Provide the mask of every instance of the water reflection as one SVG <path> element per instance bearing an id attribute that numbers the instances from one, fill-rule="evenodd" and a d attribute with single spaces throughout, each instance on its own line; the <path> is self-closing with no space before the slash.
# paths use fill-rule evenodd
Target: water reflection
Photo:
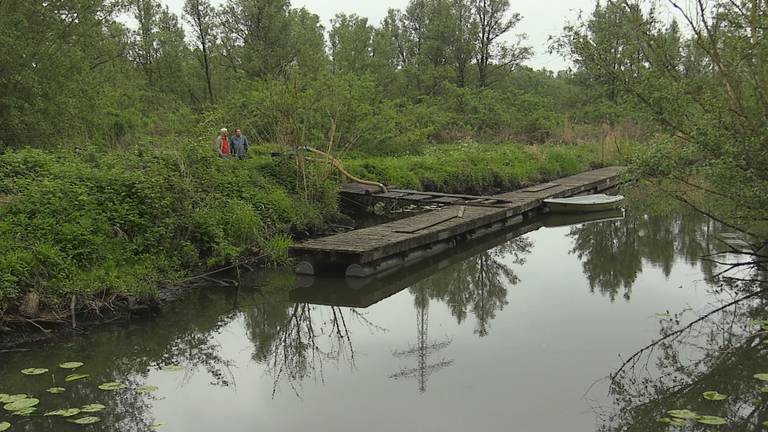
<path id="1" fill-rule="evenodd" d="M 430 340 L 429 335 L 429 299 L 424 290 L 419 290 L 414 295 L 414 299 L 416 311 L 416 325 L 417 343 L 406 349 L 393 352 L 393 357 L 400 359 L 416 359 L 418 366 L 410 368 L 404 368 L 389 377 L 397 380 L 409 378 L 416 379 L 419 391 L 424 394 L 427 390 L 427 380 L 433 374 L 452 365 L 454 361 L 444 359 L 431 361 L 431 357 L 438 355 L 451 344 L 452 340 L 445 338 L 441 340 Z"/>
<path id="2" fill-rule="evenodd" d="M 661 320 L 658 341 L 635 353 L 612 378 L 610 388 L 613 404 L 598 411 L 602 422 L 600 431 L 643 431 L 664 430 L 668 427 L 658 421 L 668 416 L 667 411 L 675 409 L 687 409 L 703 415 L 711 415 L 725 418 L 728 424 L 720 430 L 739 431 L 753 431 L 764 430 L 768 415 L 768 397 L 765 382 L 755 379 L 754 375 L 767 372 L 768 344 L 766 333 L 768 299 L 765 294 L 768 287 L 765 274 L 756 274 L 757 278 L 745 282 L 727 278 L 718 280 L 711 289 L 728 293 L 732 300 L 703 315 L 694 315 L 691 311 Z M 729 397 L 723 401 L 709 401 L 703 397 L 703 392 L 716 391 Z M 680 320 L 684 318 L 692 323 L 680 327 Z"/>
<path id="3" fill-rule="evenodd" d="M 521 265 L 525 264 L 525 256 L 531 252 L 534 243 L 524 237 L 518 237 L 488 251 L 482 252 L 450 267 L 441 270 L 432 276 L 414 285 L 410 290 L 416 299 L 423 294 L 427 298 L 445 303 L 459 324 L 463 323 L 470 311 L 476 320 L 475 333 L 481 337 L 488 335 L 491 321 L 495 318 L 497 312 L 502 310 L 508 303 L 508 288 L 519 283 L 520 279 L 513 270 L 510 264 Z"/>
<path id="4" fill-rule="evenodd" d="M 702 214 L 670 202 L 656 209 L 647 202 L 651 197 L 637 197 L 632 200 L 623 220 L 576 226 L 570 230 L 569 237 L 573 239 L 572 253 L 581 261 L 584 274 L 587 278 L 592 292 L 598 291 L 613 302 L 620 295 L 627 301 L 631 300 L 632 289 L 645 265 L 651 265 L 661 269 L 664 275 L 668 277 L 677 261 L 682 260 L 690 265 L 698 265 L 706 278 L 711 279 L 714 275 L 715 264 L 700 258 L 711 253 L 724 232 L 724 228 Z"/>

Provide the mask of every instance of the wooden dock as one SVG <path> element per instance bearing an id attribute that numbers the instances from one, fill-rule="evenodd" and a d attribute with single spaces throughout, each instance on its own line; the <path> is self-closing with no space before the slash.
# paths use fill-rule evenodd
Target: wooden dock
<path id="1" fill-rule="evenodd" d="M 306 276 L 297 276 L 296 287 L 289 294 L 290 301 L 298 303 L 359 308 L 366 308 L 409 288 L 445 269 L 540 228 L 544 225 L 543 220 L 538 219 L 522 226 L 490 234 L 482 238 L 462 243 L 461 248 L 454 248 L 419 262 L 419 266 L 395 268 L 376 274 L 368 278 L 337 278 Z"/>
<path id="2" fill-rule="evenodd" d="M 378 189 L 362 186 L 345 186 L 345 194 L 357 194 L 371 198 L 410 201 L 425 204 L 444 204 L 442 208 L 408 218 L 372 227 L 302 242 L 291 248 L 290 253 L 297 260 L 296 273 L 306 275 L 314 275 L 329 272 L 343 273 L 350 277 L 366 277 L 427 258 L 455 246 L 457 242 L 480 237 L 494 231 L 520 224 L 527 218 L 543 211 L 542 201 L 547 198 L 571 196 L 602 191 L 617 186 L 622 167 L 609 167 L 579 174 L 512 192 L 490 196 L 457 195 L 397 190 L 382 193 Z"/>

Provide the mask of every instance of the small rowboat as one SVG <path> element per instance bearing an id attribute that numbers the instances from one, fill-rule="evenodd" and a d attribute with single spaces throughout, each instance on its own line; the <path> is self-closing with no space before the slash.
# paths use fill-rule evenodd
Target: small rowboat
<path id="1" fill-rule="evenodd" d="M 547 199 L 543 201 L 545 205 L 552 213 L 566 213 L 593 212 L 609 210 L 617 208 L 624 199 L 622 195 L 613 196 L 602 194 L 594 194 L 596 195 L 576 196 L 578 197 Z"/>

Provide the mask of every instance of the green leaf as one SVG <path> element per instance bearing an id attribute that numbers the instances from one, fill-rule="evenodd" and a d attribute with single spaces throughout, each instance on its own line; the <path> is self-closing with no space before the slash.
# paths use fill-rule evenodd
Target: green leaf
<path id="1" fill-rule="evenodd" d="M 24 394 L 18 394 L 12 395 L 2 394 L 4 395 L 0 395 L 0 403 L 11 403 L 28 397 L 28 395 Z"/>
<path id="2" fill-rule="evenodd" d="M 45 413 L 44 416 L 52 416 L 71 417 L 80 414 L 81 410 L 77 408 L 71 408 L 69 409 L 62 409 Z"/>
<path id="3" fill-rule="evenodd" d="M 63 369 L 73 370 L 81 367 L 85 364 L 81 362 L 66 362 L 59 365 L 59 367 Z"/>
<path id="4" fill-rule="evenodd" d="M 88 416 L 89 417 L 85 417 L 78 419 L 72 420 L 68 420 L 71 422 L 76 424 L 85 425 L 94 424 L 99 422 L 102 420 L 98 417 Z"/>
<path id="5" fill-rule="evenodd" d="M 670 416 L 675 418 L 688 420 L 697 418 L 699 415 L 696 413 L 692 411 L 685 409 L 681 410 L 671 410 L 666 413 L 670 415 Z"/>
<path id="6" fill-rule="evenodd" d="M 150 429 L 155 430 L 161 428 L 165 426 L 165 423 L 156 423 L 151 425 L 150 424 Z"/>
<path id="7" fill-rule="evenodd" d="M 31 407 L 23 409 L 12 412 L 11 416 L 29 416 L 33 414 L 37 409 L 38 408 L 32 407 Z"/>
<path id="8" fill-rule="evenodd" d="M 2 432 L 6 431 L 10 429 L 12 425 L 8 422 L 0 422 L 0 432 Z"/>
<path id="9" fill-rule="evenodd" d="M 99 389 L 106 391 L 113 391 L 125 388 L 127 387 L 126 385 L 118 382 L 110 382 L 108 383 L 104 383 L 98 386 Z"/>
<path id="10" fill-rule="evenodd" d="M 142 393 L 147 394 L 156 392 L 159 388 L 155 386 L 149 385 L 143 385 L 137 388 L 138 393 Z"/>
<path id="11" fill-rule="evenodd" d="M 683 426 L 687 425 L 687 421 L 682 419 L 676 418 L 668 418 L 664 417 L 666 418 L 662 418 L 658 421 L 661 423 L 667 424 L 675 426 Z"/>
<path id="12" fill-rule="evenodd" d="M 101 404 L 87 404 L 89 405 L 85 405 L 80 408 L 81 412 L 88 413 L 92 413 L 101 411 L 107 408 L 105 406 Z"/>
<path id="13" fill-rule="evenodd" d="M 768 393 L 768 387 L 762 387 L 760 390 L 760 392 L 767 393 Z"/>
<path id="14" fill-rule="evenodd" d="M 4 409 L 8 411 L 17 411 L 32 407 L 38 405 L 40 401 L 34 398 L 24 398 L 26 399 L 21 399 L 11 403 L 4 405 Z"/>
<path id="15" fill-rule="evenodd" d="M 753 377 L 759 380 L 766 381 L 768 381 L 768 373 L 758 373 L 760 374 L 755 374 Z"/>
<path id="16" fill-rule="evenodd" d="M 66 390 L 65 388 L 61 387 L 53 387 L 48 389 L 45 391 L 51 394 L 60 394 L 65 392 Z"/>
<path id="17" fill-rule="evenodd" d="M 47 373 L 50 370 L 43 368 L 26 368 L 28 369 L 23 369 L 21 372 L 22 374 L 31 376 L 40 375 Z"/>
<path id="18" fill-rule="evenodd" d="M 65 377 L 65 381 L 70 382 L 84 379 L 89 377 L 91 375 L 85 374 L 71 374 Z"/>
<path id="19" fill-rule="evenodd" d="M 728 398 L 728 396 L 720 393 L 716 391 L 708 391 L 704 393 L 703 392 L 703 397 L 708 400 L 713 401 L 720 401 L 724 400 Z"/>
<path id="20" fill-rule="evenodd" d="M 727 422 L 724 418 L 715 416 L 701 416 L 697 418 L 696 417 L 696 421 L 703 424 L 712 425 L 722 425 L 727 424 Z"/>

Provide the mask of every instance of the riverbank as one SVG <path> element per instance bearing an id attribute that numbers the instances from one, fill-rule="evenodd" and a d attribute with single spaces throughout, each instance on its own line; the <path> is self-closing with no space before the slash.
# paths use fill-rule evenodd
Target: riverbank
<path id="1" fill-rule="evenodd" d="M 10 332 L 22 328 L 69 323 L 72 315 L 96 318 L 157 304 L 167 286 L 173 290 L 179 281 L 209 269 L 242 263 L 257 255 L 264 258 L 259 265 L 276 266 L 287 263 L 287 250 L 294 238 L 312 236 L 337 216 L 337 177 L 324 165 L 309 165 L 299 177 L 292 157 L 273 157 L 267 149 L 255 150 L 250 160 L 238 161 L 212 159 L 208 143 L 201 141 L 185 147 L 143 147 L 106 153 L 88 149 L 67 152 L 19 151 L 0 155 L 0 320 Z M 417 156 L 387 157 L 353 157 L 344 161 L 350 171 L 363 177 L 403 186 L 453 192 L 501 190 L 582 171 L 602 164 L 606 159 L 601 146 L 544 146 L 464 144 L 441 146 Z"/>
<path id="2" fill-rule="evenodd" d="M 387 184 L 410 189 L 449 193 L 476 194 L 488 194 L 510 191 L 532 184 L 544 182 L 593 169 L 624 162 L 623 154 L 631 151 L 632 143 L 561 145 L 524 145 L 508 144 L 492 145 L 473 143 L 435 146 L 418 155 L 379 157 L 355 157 L 346 162 L 345 166 L 352 174 L 365 179 L 373 179 Z"/>

